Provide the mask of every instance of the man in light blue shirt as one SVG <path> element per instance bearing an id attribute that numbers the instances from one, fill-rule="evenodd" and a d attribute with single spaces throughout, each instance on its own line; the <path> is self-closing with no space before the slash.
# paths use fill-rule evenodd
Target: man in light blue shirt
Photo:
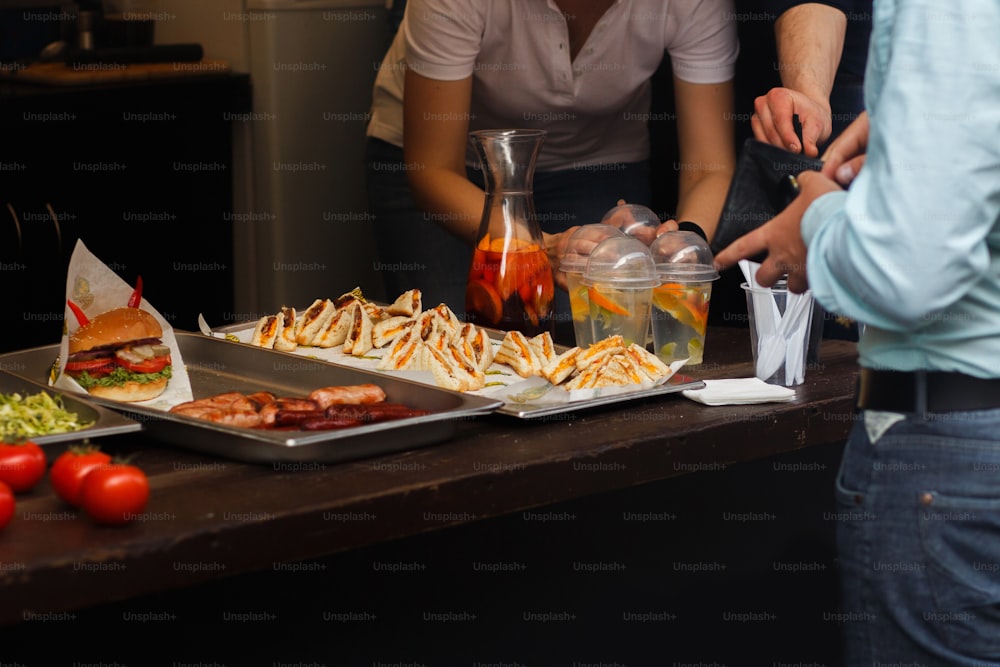
<path id="1" fill-rule="evenodd" d="M 947 3 L 929 0 L 876 0 L 865 86 L 866 112 L 826 151 L 824 170 L 800 175 L 801 194 L 778 216 L 717 255 L 720 269 L 765 250 L 769 254 L 756 279 L 768 286 L 785 274 L 794 292 L 810 288 L 822 306 L 867 325 L 860 343 L 859 418 L 847 444 L 835 491 L 839 505 L 838 546 L 842 574 L 846 664 L 1000 665 L 1000 115 L 1000 4 L 993 0 Z"/>

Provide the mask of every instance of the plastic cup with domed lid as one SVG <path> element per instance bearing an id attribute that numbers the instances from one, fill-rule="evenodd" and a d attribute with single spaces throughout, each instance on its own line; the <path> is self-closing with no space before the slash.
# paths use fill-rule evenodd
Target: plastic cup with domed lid
<path id="1" fill-rule="evenodd" d="M 651 209 L 643 205 L 626 203 L 622 202 L 606 212 L 600 223 L 611 225 L 618 228 L 627 235 L 638 239 L 648 246 L 656 239 L 656 233 L 661 223 L 658 215 Z"/>
<path id="2" fill-rule="evenodd" d="M 713 255 L 704 239 L 698 234 L 688 231 L 674 231 L 661 234 L 649 248 L 657 270 L 658 284 L 652 291 L 651 321 L 655 354 L 666 363 L 687 359 L 686 365 L 702 364 L 703 358 L 712 284 L 720 276 L 713 265 Z"/>
<path id="3" fill-rule="evenodd" d="M 644 347 L 649 329 L 650 309 L 653 288 L 659 284 L 654 261 L 649 248 L 635 237 L 609 237 L 598 244 L 590 253 L 581 283 L 587 290 L 590 323 L 594 343 L 611 336 L 621 334 L 627 345 L 634 342 Z"/>
<path id="4" fill-rule="evenodd" d="M 582 226 L 571 235 L 558 269 L 565 274 L 566 283 L 573 322 L 576 345 L 582 347 L 588 346 L 594 342 L 589 312 L 588 288 L 581 283 L 590 254 L 599 243 L 607 238 L 627 236 L 618 228 L 609 224 L 594 223 Z"/>

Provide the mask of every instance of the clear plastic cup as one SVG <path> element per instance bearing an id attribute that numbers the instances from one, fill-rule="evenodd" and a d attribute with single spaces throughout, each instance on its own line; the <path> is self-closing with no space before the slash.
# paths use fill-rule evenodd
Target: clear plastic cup
<path id="1" fill-rule="evenodd" d="M 600 223 L 611 225 L 618 228 L 627 235 L 638 239 L 648 246 L 656 239 L 656 232 L 661 223 L 657 214 L 651 209 L 643 205 L 623 203 L 618 205 L 606 212 Z"/>
<path id="2" fill-rule="evenodd" d="M 648 247 L 636 238 L 626 237 L 610 237 L 596 246 L 590 254 L 581 282 L 587 289 L 592 340 L 596 342 L 613 335 L 621 335 L 627 344 L 636 343 L 645 346 L 649 329 L 650 307 L 653 287 L 658 284 L 654 262 Z"/>
<path id="3" fill-rule="evenodd" d="M 688 231 L 674 231 L 663 234 L 654 241 L 650 249 L 657 270 L 658 284 L 653 288 L 651 317 L 654 351 L 660 359 L 667 363 L 687 358 L 686 365 L 696 365 L 703 362 L 704 351 L 712 284 L 719 276 L 713 265 L 713 257 L 708 245 L 698 234 Z"/>
<path id="4" fill-rule="evenodd" d="M 746 292 L 750 331 L 751 345 L 756 377 L 768 383 L 786 386 L 795 386 L 803 383 L 807 365 L 809 341 L 814 317 L 814 300 L 810 291 L 800 294 L 793 294 L 788 291 L 786 282 L 782 280 L 770 288 L 752 287 L 745 282 L 740 285 Z"/>
<path id="5" fill-rule="evenodd" d="M 559 270 L 565 273 L 568 294 L 573 322 L 576 345 L 582 347 L 588 346 L 594 342 L 589 310 L 588 287 L 581 283 L 591 251 L 603 240 L 614 237 L 624 238 L 626 235 L 618 228 L 608 224 L 594 223 L 581 226 L 569 239 L 566 250 L 560 262 Z"/>

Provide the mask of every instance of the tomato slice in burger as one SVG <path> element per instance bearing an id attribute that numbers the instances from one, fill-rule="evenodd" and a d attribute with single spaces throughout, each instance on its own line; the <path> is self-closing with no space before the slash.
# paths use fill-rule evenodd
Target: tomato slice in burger
<path id="1" fill-rule="evenodd" d="M 114 360 L 110 357 L 102 357 L 93 359 L 68 361 L 65 367 L 66 372 L 71 373 L 80 373 L 85 371 L 92 377 L 100 377 L 108 374 L 114 369 L 115 365 Z"/>
<path id="2" fill-rule="evenodd" d="M 138 373 L 156 373 L 162 370 L 171 363 L 170 355 L 162 355 L 136 362 L 129 361 L 120 357 L 116 357 L 116 362 L 124 368 L 130 371 Z"/>

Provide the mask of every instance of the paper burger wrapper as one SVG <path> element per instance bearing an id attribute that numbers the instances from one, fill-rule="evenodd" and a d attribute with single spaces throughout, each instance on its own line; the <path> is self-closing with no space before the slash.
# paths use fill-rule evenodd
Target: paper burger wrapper
<path id="1" fill-rule="evenodd" d="M 90 320 L 103 312 L 126 306 L 134 289 L 87 249 L 83 242 L 78 239 L 68 267 L 66 289 L 66 298 L 78 306 Z M 163 329 L 162 342 L 170 348 L 172 376 L 164 392 L 156 399 L 120 405 L 133 405 L 166 410 L 175 405 L 193 399 L 190 381 L 172 327 L 155 308 L 143 297 L 139 307 L 154 316 Z M 75 315 L 67 303 L 64 315 L 64 329 L 60 344 L 58 372 L 52 386 L 84 394 L 88 393 L 74 379 L 64 373 L 68 352 L 69 338 L 80 326 Z"/>

